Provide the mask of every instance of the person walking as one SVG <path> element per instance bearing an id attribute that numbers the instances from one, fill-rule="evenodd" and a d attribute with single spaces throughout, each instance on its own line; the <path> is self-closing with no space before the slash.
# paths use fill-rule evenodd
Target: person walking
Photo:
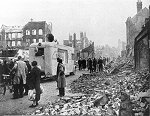
<path id="1" fill-rule="evenodd" d="M 58 64 L 57 73 L 58 73 L 57 78 L 58 76 L 57 82 L 57 86 L 59 90 L 59 96 L 61 97 L 65 95 L 66 79 L 65 78 L 65 68 L 62 62 L 62 59 L 58 58 L 57 62 L 58 60 Z"/>
<path id="2" fill-rule="evenodd" d="M 103 61 L 100 57 L 98 60 L 98 62 L 99 72 L 103 71 Z"/>
<path id="3" fill-rule="evenodd" d="M 20 56 L 18 56 L 18 62 L 17 60 L 12 70 L 13 71 L 15 71 L 15 75 L 13 79 L 14 89 L 14 95 L 13 99 L 22 98 L 23 96 L 24 89 L 22 88 L 25 86 L 26 82 L 26 75 L 28 71 L 26 64 L 23 60 L 22 62 L 22 57 Z"/>
<path id="4" fill-rule="evenodd" d="M 95 57 L 93 60 L 93 64 L 94 72 L 96 72 L 97 61 Z"/>
<path id="5" fill-rule="evenodd" d="M 34 61 L 30 64 L 34 67 L 31 69 L 29 81 L 29 90 L 34 90 L 35 88 L 35 92 L 36 96 L 35 94 L 35 100 L 33 100 L 33 104 L 28 107 L 32 108 L 38 106 L 38 102 L 40 99 L 41 90 L 40 87 L 41 71 L 37 66 L 37 61 Z"/>
<path id="6" fill-rule="evenodd" d="M 79 70 L 81 70 L 82 62 L 80 57 L 78 61 Z"/>
<path id="7" fill-rule="evenodd" d="M 89 69 L 91 74 L 93 71 L 93 67 L 92 60 L 93 59 L 89 58 Z"/>
<path id="8" fill-rule="evenodd" d="M 2 82 L 2 70 L 3 64 L 2 66 L 2 61 L 0 59 L 0 85 Z"/>

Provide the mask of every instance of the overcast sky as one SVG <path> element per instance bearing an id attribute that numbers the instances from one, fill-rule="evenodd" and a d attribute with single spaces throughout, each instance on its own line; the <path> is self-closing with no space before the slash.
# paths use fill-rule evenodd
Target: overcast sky
<path id="1" fill-rule="evenodd" d="M 47 23 L 52 22 L 53 26 L 53 32 L 52 32 L 56 39 L 61 42 L 62 40 L 67 39 L 68 39 L 69 33 L 71 34 L 76 33 L 79 40 L 79 35 L 81 31 L 86 33 L 88 39 L 94 41 L 96 45 L 102 45 L 107 44 L 113 46 L 117 46 L 118 42 L 118 38 L 124 41 L 126 41 L 126 26 L 125 24 L 127 17 L 131 16 L 132 17 L 136 14 L 137 10 L 136 8 L 136 4 L 137 0 L 3 0 L 2 2 L 1 0 L 0 13 L 0 25 L 4 24 L 8 26 L 19 25 L 24 26 L 32 17 L 33 21 L 46 21 Z M 150 4 L 150 0 L 142 0 L 143 6 L 148 8 L 149 4 Z"/>

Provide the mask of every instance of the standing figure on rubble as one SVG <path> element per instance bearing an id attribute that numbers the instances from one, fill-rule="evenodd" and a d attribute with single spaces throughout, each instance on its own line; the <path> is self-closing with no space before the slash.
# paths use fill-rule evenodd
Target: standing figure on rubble
<path id="1" fill-rule="evenodd" d="M 103 61 L 104 67 L 106 64 L 106 58 L 104 56 Z"/>
<path id="2" fill-rule="evenodd" d="M 86 60 L 84 58 L 82 61 L 82 67 L 85 71 L 86 67 Z"/>
<path id="3" fill-rule="evenodd" d="M 2 82 L 2 61 L 0 59 L 0 85 Z"/>
<path id="4" fill-rule="evenodd" d="M 58 61 L 58 66 L 57 71 L 58 73 L 57 86 L 59 90 L 59 96 L 61 97 L 65 95 L 66 79 L 65 78 L 65 68 L 62 62 L 62 59 L 59 58 L 57 61 Z"/>
<path id="5" fill-rule="evenodd" d="M 96 72 L 97 61 L 95 57 L 93 60 L 93 69 L 94 67 L 93 71 Z"/>
<path id="6" fill-rule="evenodd" d="M 80 70 L 82 69 L 81 65 L 82 67 L 82 62 L 80 57 L 78 61 L 79 70 Z"/>
<path id="7" fill-rule="evenodd" d="M 103 71 L 103 61 L 100 57 L 98 60 L 98 62 L 99 72 L 102 71 Z"/>
<path id="8" fill-rule="evenodd" d="M 93 71 L 93 67 L 92 60 L 93 59 L 89 58 L 89 69 L 91 74 Z"/>

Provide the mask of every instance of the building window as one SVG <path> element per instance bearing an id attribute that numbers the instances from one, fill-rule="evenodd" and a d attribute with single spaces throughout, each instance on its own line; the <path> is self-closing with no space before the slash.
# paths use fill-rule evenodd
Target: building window
<path id="1" fill-rule="evenodd" d="M 9 46 L 11 46 L 11 42 L 9 40 L 7 44 Z"/>
<path id="2" fill-rule="evenodd" d="M 18 33 L 17 38 L 22 38 L 22 33 Z"/>
<path id="3" fill-rule="evenodd" d="M 12 46 L 15 46 L 15 41 L 12 41 Z"/>
<path id="4" fill-rule="evenodd" d="M 27 41 L 26 46 L 29 46 L 29 43 Z"/>
<path id="5" fill-rule="evenodd" d="M 10 34 L 9 32 L 8 37 L 11 41 L 12 37 L 11 39 L 11 33 Z"/>
<path id="6" fill-rule="evenodd" d="M 36 30 L 34 30 L 36 29 L 32 30 L 32 35 L 36 35 Z"/>
<path id="7" fill-rule="evenodd" d="M 39 42 L 43 42 L 43 38 L 42 40 L 40 37 Z"/>
<path id="8" fill-rule="evenodd" d="M 36 43 L 36 39 L 33 39 L 33 43 Z"/>
<path id="9" fill-rule="evenodd" d="M 17 44 L 17 46 L 21 46 L 21 41 L 18 41 Z"/>
<path id="10" fill-rule="evenodd" d="M 26 43 L 27 41 L 29 44 L 30 40 L 31 39 L 26 39 Z"/>
<path id="11" fill-rule="evenodd" d="M 26 35 L 30 35 L 30 30 L 26 30 Z"/>
<path id="12" fill-rule="evenodd" d="M 12 33 L 12 38 L 15 38 L 16 33 Z"/>
<path id="13" fill-rule="evenodd" d="M 39 29 L 39 35 L 43 35 L 43 30 L 41 29 Z"/>

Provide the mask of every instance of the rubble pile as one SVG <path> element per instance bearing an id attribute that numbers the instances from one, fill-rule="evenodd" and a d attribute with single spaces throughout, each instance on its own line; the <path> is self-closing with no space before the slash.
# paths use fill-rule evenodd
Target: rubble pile
<path id="1" fill-rule="evenodd" d="M 136 72 L 131 69 L 133 69 L 132 60 L 127 60 L 129 61 L 119 61 L 118 65 L 113 64 L 106 70 L 118 69 L 118 73 L 109 73 L 110 75 L 109 76 L 103 73 L 84 74 L 70 84 L 70 88 L 71 88 L 70 92 L 75 93 L 81 93 L 83 94 L 79 96 L 69 97 L 63 97 L 59 99 L 55 102 L 53 103 L 49 102 L 44 108 L 40 108 L 36 110 L 33 114 L 34 115 L 90 115 L 111 116 L 123 116 L 125 115 L 122 115 L 125 111 L 127 115 L 130 116 L 129 114 L 133 114 L 137 116 L 147 116 L 148 114 L 149 105 L 150 101 L 150 90 L 148 84 L 148 80 L 149 74 L 147 70 L 137 71 Z M 125 96 L 129 96 L 130 97 L 125 97 Z"/>
<path id="2" fill-rule="evenodd" d="M 116 74 L 120 72 L 120 71 L 129 70 L 133 70 L 134 66 L 134 62 L 133 58 L 129 58 L 121 59 L 123 58 L 120 58 L 116 59 L 116 61 L 112 61 L 105 66 L 105 68 L 107 71 L 107 73 L 112 74 Z"/>

